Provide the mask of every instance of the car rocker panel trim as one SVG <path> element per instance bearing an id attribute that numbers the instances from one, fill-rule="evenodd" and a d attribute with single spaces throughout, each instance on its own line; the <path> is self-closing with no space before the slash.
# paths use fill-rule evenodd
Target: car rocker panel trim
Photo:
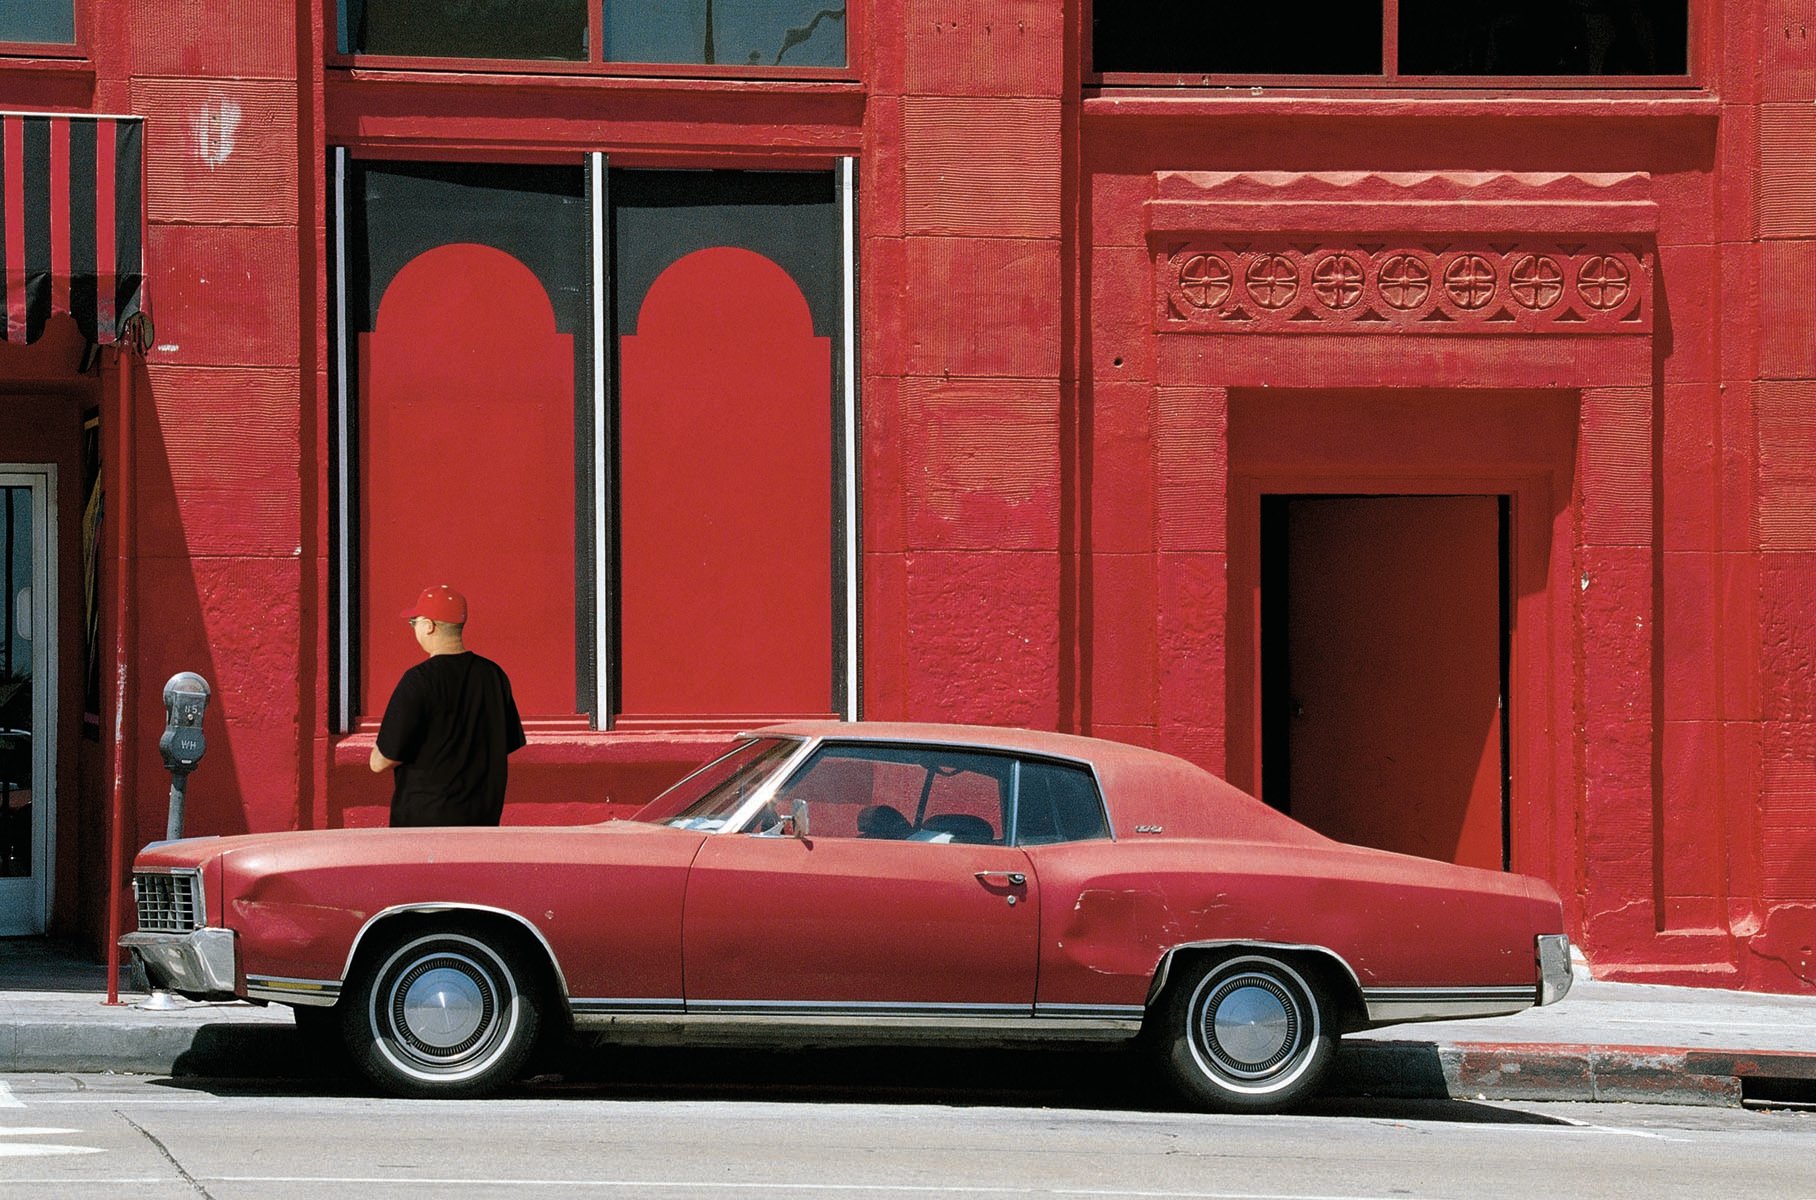
<path id="1" fill-rule="evenodd" d="M 296 978 L 250 974 L 246 978 L 248 998 L 307 1006 L 331 1006 L 338 1001 L 342 987 L 341 981 Z"/>
<path id="2" fill-rule="evenodd" d="M 1535 984 L 1452 988 L 1438 987 L 1393 987 L 1363 988 L 1362 994 L 1370 1022 L 1377 1024 L 1508 1015 L 1533 1007 L 1537 999 Z"/>

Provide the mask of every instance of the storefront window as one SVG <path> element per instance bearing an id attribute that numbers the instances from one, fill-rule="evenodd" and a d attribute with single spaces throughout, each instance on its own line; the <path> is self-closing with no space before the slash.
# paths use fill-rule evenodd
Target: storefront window
<path id="1" fill-rule="evenodd" d="M 1094 15 L 1094 65 L 1097 72 L 1230 77 L 1352 76 L 1387 82 L 1492 78 L 1534 80 L 1569 78 L 1676 77 L 1688 74 L 1688 0 L 1491 0 L 1461 5 L 1451 0 L 1310 0 L 1291 6 L 1206 5 L 1200 0 L 1157 0 L 1133 5 L 1096 0 Z"/>
<path id="2" fill-rule="evenodd" d="M 353 535 L 360 613 L 350 615 L 360 651 L 358 713 L 377 717 L 398 677 L 419 655 L 396 615 L 423 587 L 444 582 L 467 594 L 473 610 L 467 634 L 474 648 L 505 665 L 524 717 L 573 715 L 576 701 L 576 394 L 589 362 L 586 239 L 590 215 L 583 170 L 577 167 L 353 163 L 349 178 L 346 281 L 348 385 L 356 389 L 348 439 L 360 516 Z"/>
<path id="3" fill-rule="evenodd" d="M 69 46 L 75 42 L 74 0 L 14 0 L 0 4 L 0 43 L 14 43 Z"/>
<path id="4" fill-rule="evenodd" d="M 339 728 L 373 720 L 417 650 L 396 614 L 425 585 L 447 582 L 470 598 L 469 645 L 506 666 L 524 718 L 631 726 L 836 714 L 847 696 L 847 576 L 838 359 L 846 315 L 839 201 L 833 172 L 644 171 L 552 166 L 359 162 L 337 150 L 336 319 L 336 638 Z"/>

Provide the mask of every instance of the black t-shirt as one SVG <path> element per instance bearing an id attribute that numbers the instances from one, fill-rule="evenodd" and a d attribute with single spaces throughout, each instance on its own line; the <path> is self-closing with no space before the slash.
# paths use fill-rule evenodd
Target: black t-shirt
<path id="1" fill-rule="evenodd" d="M 507 779 L 507 755 L 525 744 L 525 736 L 507 676 L 494 662 L 470 652 L 432 656 L 404 672 L 387 706 L 377 738 L 379 753 L 402 764 L 396 767 L 390 821 L 391 826 L 496 825 L 500 822 Z"/>

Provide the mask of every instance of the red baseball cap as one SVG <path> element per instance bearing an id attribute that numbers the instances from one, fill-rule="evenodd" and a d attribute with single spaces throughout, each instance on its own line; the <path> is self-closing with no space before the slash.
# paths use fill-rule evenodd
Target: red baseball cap
<path id="1" fill-rule="evenodd" d="M 423 590 L 413 605 L 403 610 L 401 616 L 408 621 L 422 616 L 441 623 L 462 625 L 466 622 L 468 609 L 466 597 L 443 583 Z"/>

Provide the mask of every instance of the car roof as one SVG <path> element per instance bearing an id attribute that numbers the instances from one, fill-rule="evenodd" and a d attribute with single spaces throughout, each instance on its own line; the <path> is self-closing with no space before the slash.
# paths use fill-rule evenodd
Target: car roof
<path id="1" fill-rule="evenodd" d="M 1157 752 L 1094 738 L 1017 728 L 928 722 L 903 722 L 811 720 L 789 722 L 753 729 L 752 734 L 835 739 L 845 741 L 926 743 L 1015 752 L 1099 763 L 1128 754 L 1150 756 Z"/>
<path id="2" fill-rule="evenodd" d="M 1325 842 L 1322 837 L 1268 807 L 1217 776 L 1181 758 L 1160 751 L 1097 738 L 1015 728 L 935 723 L 811 721 L 788 722 L 752 730 L 751 734 L 883 743 L 922 743 L 989 750 L 1087 762 L 1096 769 L 1114 820 L 1121 829 L 1142 825 L 1182 836 L 1257 836 L 1293 842 Z"/>

